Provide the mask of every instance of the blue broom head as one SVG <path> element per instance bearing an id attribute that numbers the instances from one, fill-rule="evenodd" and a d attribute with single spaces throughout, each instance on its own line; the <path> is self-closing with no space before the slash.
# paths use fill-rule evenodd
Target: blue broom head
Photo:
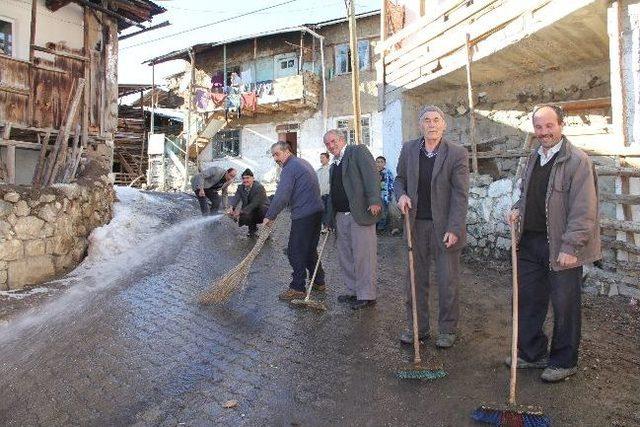
<path id="1" fill-rule="evenodd" d="M 500 409 L 481 406 L 472 413 L 472 419 L 477 422 L 502 427 L 550 427 L 551 423 L 550 418 L 539 412 L 530 412 L 511 409 Z"/>
<path id="2" fill-rule="evenodd" d="M 444 370 L 440 369 L 433 370 L 416 368 L 414 369 L 410 369 L 398 371 L 396 374 L 397 378 L 402 379 L 428 380 L 434 380 L 442 378 L 448 374 Z"/>

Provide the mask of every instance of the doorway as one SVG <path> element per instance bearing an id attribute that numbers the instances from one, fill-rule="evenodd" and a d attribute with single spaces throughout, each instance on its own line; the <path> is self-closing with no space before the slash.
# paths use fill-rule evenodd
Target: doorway
<path id="1" fill-rule="evenodd" d="M 290 150 L 294 156 L 297 156 L 297 132 L 283 132 L 278 134 L 279 138 L 277 138 L 281 141 L 285 141 L 289 144 Z"/>

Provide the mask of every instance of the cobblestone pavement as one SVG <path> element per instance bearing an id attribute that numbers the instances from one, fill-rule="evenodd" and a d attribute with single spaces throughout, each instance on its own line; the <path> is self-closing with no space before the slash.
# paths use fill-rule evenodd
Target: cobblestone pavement
<path id="1" fill-rule="evenodd" d="M 166 231 L 142 244 L 137 255 L 148 255 L 145 262 L 130 261 L 126 253 L 117 262 L 75 279 L 77 283 L 25 314 L 13 317 L 0 330 L 0 425 L 278 425 L 441 425 L 451 426 L 470 425 L 469 414 L 478 404 L 504 401 L 509 373 L 501 364 L 509 345 L 509 273 L 477 265 L 465 266 L 460 340 L 453 349 L 437 352 L 431 342 L 422 347 L 425 355 L 442 361 L 449 376 L 434 382 L 400 382 L 393 374 L 411 362 L 411 351 L 397 344 L 404 317 L 401 297 L 404 251 L 401 238 L 384 237 L 379 240 L 380 288 L 379 303 L 375 308 L 356 313 L 335 301 L 342 288 L 333 242 L 327 244 L 328 312 L 322 314 L 292 309 L 276 299 L 288 280 L 290 271 L 284 253 L 288 220 L 282 218 L 251 272 L 248 283 L 227 305 L 202 307 L 196 297 L 215 278 L 243 257 L 252 245 L 242 230 L 223 221 L 194 221 L 177 232 Z M 538 378 L 539 372 L 523 372 L 519 382 L 520 402 L 540 404 L 558 425 L 640 425 L 640 376 L 638 311 L 624 300 L 586 297 L 582 363 L 583 371 L 560 385 L 543 385 Z M 165 224 L 187 220 L 184 213 L 166 219 Z M 233 398 L 240 404 L 234 409 L 224 409 L 223 404 Z"/>

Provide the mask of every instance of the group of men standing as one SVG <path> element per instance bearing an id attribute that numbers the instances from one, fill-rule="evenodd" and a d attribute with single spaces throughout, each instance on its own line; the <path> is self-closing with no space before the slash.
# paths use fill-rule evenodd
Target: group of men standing
<path id="1" fill-rule="evenodd" d="M 336 231 L 339 262 L 346 291 L 336 299 L 357 311 L 374 306 L 377 300 L 377 228 L 394 197 L 403 215 L 408 215 L 412 231 L 420 340 L 430 339 L 429 296 L 431 260 L 435 260 L 435 273 L 438 290 L 438 317 L 436 347 L 450 348 L 457 339 L 459 317 L 460 255 L 466 241 L 466 220 L 469 186 L 468 154 L 466 148 L 442 138 L 446 127 L 445 115 L 437 106 L 422 107 L 417 117 L 422 137 L 403 143 L 394 180 L 387 169 L 385 158 L 375 159 L 364 145 L 348 145 L 344 133 L 335 129 L 327 131 L 322 139 L 328 152 L 321 155 L 321 168 L 315 171 L 308 162 L 293 155 L 286 142 L 276 142 L 271 148 L 272 157 L 282 168 L 279 184 L 267 211 L 251 218 L 253 222 L 264 217 L 264 226 L 269 227 L 287 205 L 292 213 L 287 255 L 293 270 L 290 286 L 278 296 L 285 301 L 304 297 L 307 279 L 311 277 L 318 259 L 317 247 L 321 231 Z M 601 258 L 598 216 L 597 182 L 593 167 L 587 155 L 569 142 L 562 134 L 563 114 L 561 108 L 545 104 L 533 111 L 533 126 L 540 147 L 531 153 L 521 181 L 521 196 L 505 219 L 517 226 L 519 277 L 519 317 L 518 368 L 543 368 L 542 380 L 550 382 L 559 381 L 576 372 L 580 338 L 582 266 Z M 407 267 L 407 327 L 399 336 L 403 344 L 413 344 L 409 273 Z M 554 326 L 550 349 L 543 328 L 550 300 L 554 311 Z M 232 169 L 205 179 L 224 189 Z M 312 288 L 318 291 L 326 291 L 325 274 L 320 264 Z M 245 183 L 245 171 L 240 195 L 257 184 L 252 178 Z M 194 189 L 200 198 L 208 194 L 194 184 Z M 252 206 L 248 198 L 240 200 L 243 207 Z M 243 211 L 231 210 L 239 219 Z M 262 187 L 260 199 L 267 199 Z"/>

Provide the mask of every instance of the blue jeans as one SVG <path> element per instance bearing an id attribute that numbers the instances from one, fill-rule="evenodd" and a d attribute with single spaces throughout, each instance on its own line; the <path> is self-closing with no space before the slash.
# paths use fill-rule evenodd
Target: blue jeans
<path id="1" fill-rule="evenodd" d="M 386 231 L 389 223 L 389 208 L 388 210 L 389 203 L 384 201 L 383 200 L 382 207 L 381 218 L 376 224 L 376 229 L 380 231 Z"/>

